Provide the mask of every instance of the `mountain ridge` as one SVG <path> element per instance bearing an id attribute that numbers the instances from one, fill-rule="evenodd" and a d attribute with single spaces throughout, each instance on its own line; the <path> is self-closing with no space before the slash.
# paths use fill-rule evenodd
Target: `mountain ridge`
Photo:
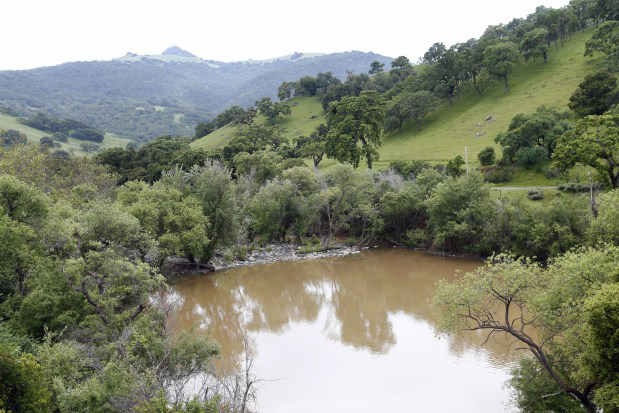
<path id="1" fill-rule="evenodd" d="M 366 72 L 373 61 L 389 64 L 392 58 L 374 53 L 350 51 L 330 54 L 298 53 L 264 61 L 221 62 L 204 60 L 198 57 L 180 56 L 175 54 L 157 55 L 141 55 L 130 53 L 116 59 L 103 61 L 70 62 L 55 66 L 15 71 L 0 71 L 0 106 L 10 107 L 21 116 L 40 111 L 56 116 L 75 119 L 121 136 L 144 141 L 165 134 L 193 135 L 193 126 L 200 121 L 208 120 L 231 105 L 248 106 L 263 97 L 276 98 L 277 88 L 284 81 L 294 81 L 303 76 L 330 71 L 337 77 L 344 79 L 349 71 Z"/>

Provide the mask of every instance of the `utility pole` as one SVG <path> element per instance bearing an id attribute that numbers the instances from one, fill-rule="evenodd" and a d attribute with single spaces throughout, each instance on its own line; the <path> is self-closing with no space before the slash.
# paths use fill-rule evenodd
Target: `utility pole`
<path id="1" fill-rule="evenodd" d="M 468 154 L 468 148 L 465 144 L 465 155 L 466 163 L 466 167 L 467 177 L 469 173 Z"/>

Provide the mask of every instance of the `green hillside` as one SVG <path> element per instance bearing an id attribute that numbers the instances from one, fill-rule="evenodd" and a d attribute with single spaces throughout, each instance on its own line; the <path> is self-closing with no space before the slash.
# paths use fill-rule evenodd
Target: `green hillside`
<path id="1" fill-rule="evenodd" d="M 594 69 L 597 63 L 583 56 L 586 40 L 591 36 L 592 28 L 575 34 L 556 50 L 552 47 L 547 64 L 541 60 L 525 62 L 521 60 L 510 77 L 510 92 L 506 94 L 502 84 L 497 81 L 482 97 L 473 91 L 463 91 L 452 106 L 447 103 L 424 119 L 421 131 L 412 123 L 405 124 L 401 132 L 395 132 L 385 135 L 380 150 L 380 160 L 374 164 L 378 168 L 384 168 L 394 160 L 426 160 L 432 162 L 444 162 L 458 155 L 464 156 L 464 147 L 468 146 L 469 161 L 475 166 L 478 152 L 486 146 L 500 147 L 493 141 L 498 132 L 505 130 L 514 115 L 533 111 L 540 105 L 553 106 L 566 109 L 569 98 L 588 72 Z M 317 98 L 303 97 L 293 99 L 292 115 L 278 123 L 287 128 L 289 137 L 310 133 L 316 125 L 324 121 L 324 114 Z M 221 148 L 233 135 L 236 128 L 229 125 L 191 143 L 194 148 Z M 328 167 L 334 161 L 324 160 L 320 167 Z M 492 120 L 486 121 L 487 116 L 492 116 Z M 536 184 L 545 183 L 543 179 Z M 266 122 L 263 117 L 259 122 Z"/>
<path id="2" fill-rule="evenodd" d="M 413 124 L 405 125 L 402 132 L 385 136 L 380 151 L 381 158 L 377 164 L 386 164 L 395 160 L 424 160 L 444 162 L 458 155 L 464 156 L 464 147 L 468 145 L 469 161 L 477 163 L 477 153 L 486 146 L 500 147 L 494 143 L 495 134 L 506 130 L 513 116 L 519 113 L 533 112 L 538 106 L 544 105 L 567 109 L 568 99 L 588 72 L 596 65 L 590 59 L 583 56 L 586 40 L 591 37 L 592 29 L 574 34 L 558 51 L 552 48 L 549 56 L 548 63 L 544 64 L 542 59 L 519 63 L 510 78 L 510 92 L 506 94 L 502 85 L 498 83 L 482 97 L 473 92 L 462 94 L 453 106 L 447 104 L 424 119 L 421 132 Z M 484 121 L 489 116 L 493 116 L 493 121 Z"/>
<path id="3" fill-rule="evenodd" d="M 291 139 L 298 136 L 304 135 L 308 135 L 320 124 L 325 122 L 323 110 L 318 98 L 310 97 L 296 97 L 290 101 L 291 105 L 291 115 L 284 118 L 275 123 L 287 129 L 286 135 Z M 237 127 L 231 125 L 227 125 L 202 138 L 195 141 L 190 145 L 195 148 L 212 149 L 222 147 L 233 137 Z M 258 116 L 257 121 L 266 124 L 267 120 L 263 116 Z"/>
<path id="4" fill-rule="evenodd" d="M 0 129 L 14 129 L 26 134 L 29 142 L 38 145 L 41 137 L 50 136 L 50 133 L 42 131 L 20 123 L 18 122 L 17 118 L 9 115 L 0 113 Z M 117 137 L 116 135 L 107 132 L 103 142 L 97 144 L 103 149 L 115 147 L 124 147 L 132 140 Z M 65 150 L 78 156 L 91 155 L 82 150 L 80 144 L 88 141 L 83 141 L 72 138 L 69 138 L 67 143 L 60 143 L 61 145 L 60 149 Z"/>

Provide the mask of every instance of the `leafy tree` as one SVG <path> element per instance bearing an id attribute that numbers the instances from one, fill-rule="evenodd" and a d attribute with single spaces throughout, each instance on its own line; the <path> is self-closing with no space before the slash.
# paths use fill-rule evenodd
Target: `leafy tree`
<path id="1" fill-rule="evenodd" d="M 214 118 L 212 122 L 215 128 L 218 129 L 234 121 L 238 118 L 245 114 L 246 110 L 239 106 L 234 105 L 225 110 Z"/>
<path id="2" fill-rule="evenodd" d="M 584 409 L 589 412 L 598 411 L 593 399 L 598 400 L 595 389 L 613 388 L 613 375 L 608 376 L 608 365 L 597 365 L 596 361 L 611 354 L 602 355 L 596 351 L 597 334 L 592 324 L 599 325 L 599 338 L 603 337 L 605 350 L 607 344 L 609 328 L 616 332 L 616 320 L 608 317 L 614 304 L 610 294 L 601 299 L 599 304 L 590 299 L 598 294 L 604 294 L 616 279 L 619 252 L 616 247 L 607 247 L 600 249 L 586 249 L 570 252 L 555 260 L 545 269 L 527 259 L 517 259 L 504 255 L 488 260 L 485 266 L 453 283 L 441 282 L 434 298 L 434 305 L 440 310 L 440 328 L 444 331 L 475 330 L 488 332 L 489 336 L 499 333 L 506 333 L 530 350 L 541 369 L 536 369 L 540 373 L 546 373 L 561 391 L 555 395 L 551 393 L 548 397 L 555 397 L 565 393 L 578 400 Z M 524 381 L 516 380 L 516 392 L 521 393 L 531 390 Z M 582 317 L 591 308 L 590 317 Z M 536 374 L 534 369 L 526 374 Z"/>
<path id="3" fill-rule="evenodd" d="M 379 158 L 377 148 L 381 143 L 381 137 L 384 121 L 384 100 L 374 91 L 363 91 L 359 97 L 344 97 L 338 102 L 332 103 L 327 115 L 328 132 L 326 142 L 326 152 L 328 156 L 342 162 L 348 162 L 357 167 L 361 158 L 365 156 L 369 168 L 372 168 L 372 161 Z"/>
<path id="4" fill-rule="evenodd" d="M 596 200 L 597 215 L 591 221 L 589 232 L 589 237 L 593 245 L 610 244 L 619 245 L 619 191 L 614 190 L 609 192 L 601 194 Z"/>
<path id="5" fill-rule="evenodd" d="M 483 251 L 481 243 L 484 227 L 492 210 L 492 204 L 488 189 L 485 185 L 482 176 L 476 172 L 456 178 L 449 178 L 445 181 L 437 185 L 426 202 L 429 218 L 428 223 L 430 227 L 434 246 L 449 251 L 462 251 L 471 253 Z"/>
<path id="6" fill-rule="evenodd" d="M 10 147 L 16 145 L 23 145 L 27 144 L 27 136 L 19 131 L 12 129 L 7 130 L 0 130 L 0 142 L 3 147 Z"/>
<path id="7" fill-rule="evenodd" d="M 548 30 L 544 28 L 536 28 L 526 34 L 520 45 L 520 49 L 526 61 L 533 57 L 534 59 L 539 56 L 543 58 L 545 63 L 547 63 L 548 53 L 548 47 L 546 43 L 546 39 L 548 35 Z"/>
<path id="8" fill-rule="evenodd" d="M 252 224 L 256 233 L 267 236 L 269 240 L 278 239 L 284 241 L 288 231 L 299 217 L 300 210 L 303 203 L 303 199 L 299 197 L 295 186 L 291 181 L 275 179 L 263 186 L 253 199 L 251 205 Z"/>
<path id="9" fill-rule="evenodd" d="M 139 182 L 129 182 L 119 189 L 118 200 L 129 213 L 137 218 L 144 229 L 159 242 L 159 266 L 163 265 L 166 258 L 170 256 L 183 256 L 191 262 L 199 261 L 204 262 L 210 259 L 208 252 L 210 224 L 207 217 L 203 215 L 200 201 L 192 195 L 185 196 L 178 190 L 159 183 L 151 187 L 147 184 Z"/>
<path id="10" fill-rule="evenodd" d="M 606 21 L 596 28 L 591 38 L 586 43 L 585 56 L 593 56 L 593 54 L 597 52 L 602 53 L 608 56 L 612 54 L 614 50 L 616 50 L 619 45 L 619 22 L 615 21 Z"/>
<path id="11" fill-rule="evenodd" d="M 0 343 L 0 383 L 0 411 L 15 413 L 42 413 L 53 412 L 52 393 L 42 374 L 43 369 L 32 354 L 24 353 L 3 343 Z"/>
<path id="12" fill-rule="evenodd" d="M 335 166 L 325 177 L 322 183 L 323 189 L 323 205 L 322 212 L 326 218 L 327 235 L 323 242 L 323 246 L 328 247 L 335 236 L 346 229 L 350 229 L 352 223 L 356 222 L 362 234 L 362 240 L 368 232 L 372 234 L 380 224 L 378 212 L 373 203 L 373 179 L 369 171 L 357 171 L 350 165 L 340 165 Z"/>
<path id="13" fill-rule="evenodd" d="M 282 157 L 273 151 L 264 150 L 260 150 L 252 153 L 242 152 L 234 156 L 234 163 L 236 170 L 237 176 L 246 175 L 251 175 L 259 185 L 263 185 L 268 181 L 274 178 L 280 174 L 282 170 L 281 164 L 282 162 Z"/>
<path id="14" fill-rule="evenodd" d="M 223 155 L 226 162 L 231 162 L 236 154 L 243 152 L 252 153 L 261 150 L 278 150 L 287 140 L 283 135 L 284 129 L 277 126 L 267 126 L 259 124 L 253 124 L 238 129 L 234 136 L 224 148 Z"/>
<path id="15" fill-rule="evenodd" d="M 299 152 L 300 156 L 312 159 L 314 167 L 318 167 L 318 166 L 322 159 L 326 150 L 325 146 L 328 129 L 325 124 L 321 124 L 311 133 L 309 137 L 301 136 L 295 139 L 295 145 Z"/>
<path id="16" fill-rule="evenodd" d="M 289 104 L 285 102 L 272 102 L 270 98 L 266 97 L 256 102 L 255 105 L 259 112 L 269 120 L 271 124 L 282 115 L 291 115 L 291 109 Z"/>
<path id="17" fill-rule="evenodd" d="M 503 158 L 509 162 L 515 162 L 519 160 L 521 164 L 531 166 L 552 156 L 555 149 L 557 139 L 571 127 L 566 120 L 569 115 L 552 108 L 541 106 L 534 113 L 528 114 L 519 114 L 513 117 L 508 128 L 507 132 L 499 133 L 494 140 L 502 146 Z"/>
<path id="18" fill-rule="evenodd" d="M 461 176 L 463 173 L 462 166 L 464 166 L 465 162 L 461 156 L 457 154 L 457 156 L 449 161 L 448 162 L 446 166 L 446 173 L 448 176 L 455 177 Z"/>
<path id="19" fill-rule="evenodd" d="M 184 194 L 189 193 L 194 195 L 201 202 L 203 215 L 207 218 L 210 225 L 209 230 L 209 240 L 206 252 L 205 262 L 213 257 L 217 248 L 229 246 L 237 241 L 239 237 L 238 205 L 235 192 L 236 188 L 232 180 L 231 171 L 218 161 L 211 161 L 202 166 L 195 166 L 185 171 L 177 168 L 164 174 L 161 182 L 167 186 L 174 187 Z"/>
<path id="20" fill-rule="evenodd" d="M 578 114 L 582 116 L 591 115 L 600 115 L 606 111 L 611 105 L 610 98 L 613 91 L 617 86 L 617 80 L 608 70 L 601 70 L 600 71 L 588 74 L 575 91 L 570 98 L 569 107 Z"/>
<path id="21" fill-rule="evenodd" d="M 377 61 L 375 61 L 371 63 L 369 72 L 367 72 L 371 75 L 374 75 L 383 72 L 384 64 L 381 63 Z"/>
<path id="22" fill-rule="evenodd" d="M 212 122 L 199 122 L 195 127 L 194 141 L 208 135 L 217 129 L 214 123 Z"/>
<path id="23" fill-rule="evenodd" d="M 295 84 L 294 91 L 295 96 L 315 96 L 318 90 L 319 85 L 315 77 L 308 76 L 304 76 L 298 80 Z"/>
<path id="24" fill-rule="evenodd" d="M 399 56 L 398 58 L 394 59 L 391 63 L 391 67 L 395 69 L 402 69 L 406 67 L 411 65 L 409 59 L 405 56 Z"/>
<path id="25" fill-rule="evenodd" d="M 438 107 L 439 101 L 431 92 L 425 91 L 419 91 L 415 92 L 405 92 L 396 96 L 388 105 L 386 112 L 388 120 L 387 125 L 397 126 L 400 131 L 405 120 L 410 119 L 415 121 L 419 130 L 421 127 L 421 120 L 429 113 Z"/>
<path id="26" fill-rule="evenodd" d="M 443 43 L 434 43 L 424 55 L 422 60 L 427 63 L 435 63 L 439 61 L 443 56 L 447 50 Z"/>
<path id="27" fill-rule="evenodd" d="M 284 81 L 278 88 L 278 98 L 283 101 L 284 100 L 288 100 L 292 98 L 294 91 L 294 82 L 288 82 Z"/>
<path id="28" fill-rule="evenodd" d="M 509 92 L 509 87 L 508 76 L 512 71 L 515 64 L 518 60 L 518 51 L 516 45 L 511 42 L 503 42 L 489 46 L 484 50 L 484 57 L 483 64 L 491 74 L 503 79 L 505 85 L 506 93 Z"/>
<path id="29" fill-rule="evenodd" d="M 340 85 L 342 83 L 339 79 L 334 76 L 332 72 L 321 72 L 317 74 L 316 79 L 316 85 L 317 87 L 316 94 L 320 95 L 324 95 L 329 87 L 334 86 Z"/>
<path id="30" fill-rule="evenodd" d="M 251 107 L 244 110 L 239 111 L 236 115 L 232 120 L 232 123 L 236 125 L 252 125 L 255 118 L 258 112 L 256 108 Z"/>
<path id="31" fill-rule="evenodd" d="M 606 179 L 614 189 L 619 187 L 619 114 L 608 114 L 597 116 L 589 116 L 579 121 L 574 129 L 565 133 L 558 139 L 553 159 L 556 166 L 563 170 L 567 170 L 571 168 L 578 162 L 595 168 L 601 178 Z"/>
<path id="32" fill-rule="evenodd" d="M 80 129 L 73 130 L 70 135 L 72 137 L 79 140 L 84 140 L 91 141 L 99 143 L 103 142 L 104 138 L 104 134 L 103 132 L 93 128 L 78 128 Z"/>
<path id="33" fill-rule="evenodd" d="M 493 147 L 486 147 L 478 153 L 478 157 L 477 155 L 479 161 L 482 166 L 488 166 L 494 164 L 496 159 L 495 151 Z"/>
<path id="34" fill-rule="evenodd" d="M 60 147 L 60 143 L 56 142 L 52 137 L 46 136 L 41 138 L 40 139 L 40 145 L 47 148 L 51 148 Z"/>

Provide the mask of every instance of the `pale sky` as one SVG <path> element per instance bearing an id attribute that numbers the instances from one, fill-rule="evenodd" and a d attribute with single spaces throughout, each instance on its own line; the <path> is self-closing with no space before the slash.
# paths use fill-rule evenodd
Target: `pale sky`
<path id="1" fill-rule="evenodd" d="M 330 53 L 350 50 L 371 51 L 393 57 L 405 54 L 413 63 L 436 41 L 448 45 L 481 35 L 488 25 L 508 22 L 515 17 L 524 17 L 541 4 L 551 7 L 561 7 L 569 0 L 452 0 L 385 0 L 373 1 L 311 0 L 307 1 L 285 0 L 202 0 L 148 0 L 14 0 L 2 2 L 0 69 L 22 69 L 59 64 L 67 61 L 108 60 L 131 52 L 141 54 L 158 54 L 171 45 L 176 45 L 204 59 L 226 61 L 273 58 L 297 51 Z"/>

